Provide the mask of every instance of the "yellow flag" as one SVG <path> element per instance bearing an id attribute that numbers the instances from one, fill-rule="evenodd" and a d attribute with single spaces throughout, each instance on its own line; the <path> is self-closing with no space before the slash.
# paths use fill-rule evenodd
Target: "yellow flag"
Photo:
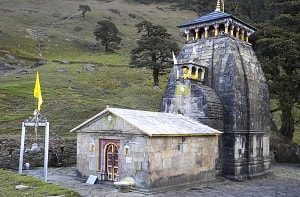
<path id="1" fill-rule="evenodd" d="M 34 98 L 35 96 L 38 100 L 38 111 L 40 111 L 40 107 L 43 101 L 42 99 L 41 90 L 39 79 L 39 75 L 37 70 L 36 76 L 36 80 L 34 90 Z"/>

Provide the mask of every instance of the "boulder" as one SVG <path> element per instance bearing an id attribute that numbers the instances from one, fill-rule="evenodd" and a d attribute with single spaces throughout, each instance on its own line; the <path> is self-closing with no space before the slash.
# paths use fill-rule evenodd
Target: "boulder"
<path id="1" fill-rule="evenodd" d="M 24 190 L 29 188 L 29 186 L 23 185 L 17 185 L 15 186 L 16 190 Z"/>
<path id="2" fill-rule="evenodd" d="M 84 69 L 89 72 L 94 72 L 96 70 L 96 66 L 92 64 L 86 64 L 85 66 L 84 64 Z"/>
<path id="3" fill-rule="evenodd" d="M 123 192 L 124 193 L 129 192 L 132 187 L 133 185 L 134 187 L 135 181 L 132 177 L 126 177 L 121 181 L 114 182 L 114 186 L 117 187 L 119 192 Z"/>
<path id="4" fill-rule="evenodd" d="M 64 67 L 60 67 L 56 70 L 59 72 L 65 72 L 65 68 Z"/>

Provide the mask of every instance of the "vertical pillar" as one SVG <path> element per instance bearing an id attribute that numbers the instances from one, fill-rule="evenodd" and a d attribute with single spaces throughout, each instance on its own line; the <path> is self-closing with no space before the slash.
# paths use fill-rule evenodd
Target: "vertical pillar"
<path id="1" fill-rule="evenodd" d="M 199 38 L 199 28 L 197 28 L 195 29 L 196 35 L 196 40 L 200 39 Z"/>
<path id="2" fill-rule="evenodd" d="M 214 27 L 215 32 L 215 36 L 216 38 L 219 34 L 219 29 L 218 31 L 219 24 L 215 24 Z"/>
<path id="3" fill-rule="evenodd" d="M 19 174 L 22 174 L 23 165 L 24 151 L 25 135 L 25 128 L 26 130 L 25 125 L 23 121 L 22 125 L 21 138 L 20 152 L 19 167 Z"/>
<path id="4" fill-rule="evenodd" d="M 189 67 L 188 74 L 188 78 L 191 78 L 192 76 L 192 68 L 189 64 L 188 69 Z"/>
<path id="5" fill-rule="evenodd" d="M 249 42 L 249 36 L 252 34 L 248 32 L 247 32 L 245 41 L 248 42 Z"/>
<path id="6" fill-rule="evenodd" d="M 48 176 L 47 178 L 48 168 L 48 159 L 49 143 L 49 122 L 46 122 L 45 131 L 45 143 L 44 158 L 44 179 L 46 183 L 48 178 Z"/>
<path id="7" fill-rule="evenodd" d="M 245 32 L 242 28 L 241 33 L 241 40 L 245 41 L 245 40 L 244 37 L 245 39 L 244 32 Z"/>
<path id="8" fill-rule="evenodd" d="M 205 33 L 204 37 L 207 38 L 208 38 L 208 31 L 209 27 L 207 26 L 205 26 L 204 29 L 205 29 Z"/>
<path id="9" fill-rule="evenodd" d="M 233 25 L 231 25 L 230 35 L 233 36 L 234 36 L 234 30 L 235 26 Z"/>
<path id="10" fill-rule="evenodd" d="M 196 71 L 194 78 L 194 79 L 198 80 L 199 78 L 199 69 L 200 69 L 199 67 Z"/>
<path id="11" fill-rule="evenodd" d="M 240 39 L 239 38 L 239 33 L 240 27 L 237 27 L 236 30 L 236 38 Z"/>
<path id="12" fill-rule="evenodd" d="M 189 33 L 190 33 L 188 29 L 185 30 L 186 38 L 187 43 L 189 40 Z"/>
<path id="13" fill-rule="evenodd" d="M 225 23 L 225 34 L 228 34 L 229 27 L 229 23 Z"/>
<path id="14" fill-rule="evenodd" d="M 202 71 L 201 74 L 200 78 L 201 76 L 201 80 L 203 80 L 205 75 L 205 69 L 203 68 L 201 68 Z"/>
<path id="15" fill-rule="evenodd" d="M 180 74 L 178 65 L 176 65 L 176 79 L 179 80 L 179 76 Z"/>

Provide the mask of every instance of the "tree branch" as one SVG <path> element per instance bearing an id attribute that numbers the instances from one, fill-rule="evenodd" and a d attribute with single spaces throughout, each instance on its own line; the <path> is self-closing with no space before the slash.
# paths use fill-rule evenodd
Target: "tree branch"
<path id="1" fill-rule="evenodd" d="M 281 109 L 282 108 L 278 107 L 274 109 L 269 110 L 271 111 L 269 112 L 274 113 L 281 110 Z"/>

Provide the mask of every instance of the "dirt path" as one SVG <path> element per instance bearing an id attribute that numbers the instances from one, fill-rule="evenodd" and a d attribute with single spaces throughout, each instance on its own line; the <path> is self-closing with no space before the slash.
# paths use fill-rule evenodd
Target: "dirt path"
<path id="1" fill-rule="evenodd" d="M 237 196 L 288 196 L 300 196 L 300 165 L 276 164 L 278 165 L 273 165 L 273 174 L 265 177 L 253 179 L 242 182 L 237 182 L 226 180 L 224 180 L 201 184 L 176 190 L 149 195 L 155 197 L 180 197 L 209 196 L 213 197 L 222 196 L 228 197 Z M 49 171 L 49 181 L 78 191 L 82 196 L 91 197 L 102 197 L 106 196 L 113 197 L 140 197 L 145 195 L 133 192 L 127 193 L 120 193 L 110 185 L 97 184 L 95 185 L 85 185 L 82 180 L 77 179 L 75 173 L 75 167 L 71 168 L 51 168 Z M 42 168 L 36 170 L 27 172 L 27 174 L 42 178 Z"/>

